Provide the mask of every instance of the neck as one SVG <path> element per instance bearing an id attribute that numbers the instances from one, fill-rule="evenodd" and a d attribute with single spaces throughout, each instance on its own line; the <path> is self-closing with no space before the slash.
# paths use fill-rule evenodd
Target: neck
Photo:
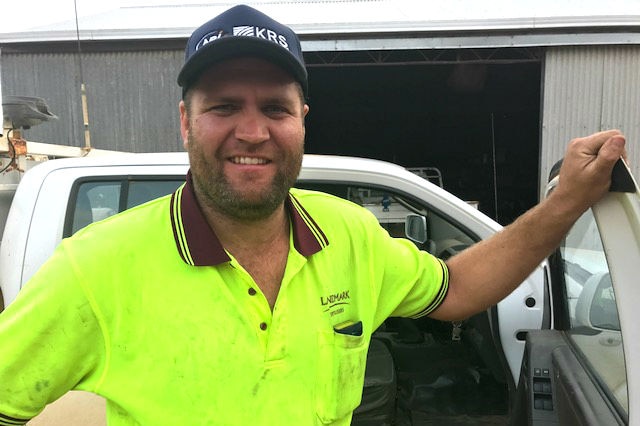
<path id="1" fill-rule="evenodd" d="M 234 255 L 238 252 L 249 250 L 262 250 L 265 246 L 268 247 L 284 238 L 288 241 L 289 233 L 289 219 L 283 203 L 270 215 L 263 218 L 251 220 L 230 217 L 216 210 L 206 206 L 203 211 L 208 222 L 223 246 Z"/>

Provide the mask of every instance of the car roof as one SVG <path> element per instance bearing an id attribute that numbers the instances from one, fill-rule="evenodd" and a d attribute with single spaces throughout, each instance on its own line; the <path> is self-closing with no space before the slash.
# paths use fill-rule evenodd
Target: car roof
<path id="1" fill-rule="evenodd" d="M 160 153 L 112 153 L 96 155 L 89 155 L 85 157 L 56 159 L 43 162 L 37 166 L 41 173 L 46 173 L 55 169 L 112 166 L 123 166 L 188 165 L 189 161 L 187 152 L 164 152 Z M 305 154 L 303 160 L 303 169 L 352 170 L 389 174 L 407 173 L 413 175 L 401 166 L 384 161 L 373 159 L 344 156 L 311 154 Z"/>

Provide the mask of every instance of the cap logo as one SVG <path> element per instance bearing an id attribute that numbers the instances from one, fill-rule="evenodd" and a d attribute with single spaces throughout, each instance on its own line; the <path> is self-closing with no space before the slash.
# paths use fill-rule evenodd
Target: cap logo
<path id="1" fill-rule="evenodd" d="M 303 54 L 298 36 L 292 29 L 276 21 L 258 10 L 245 5 L 237 5 L 204 23 L 193 31 L 187 41 L 184 54 L 184 64 L 178 75 L 177 81 L 182 90 L 184 98 L 192 84 L 196 83 L 201 74 L 215 64 L 239 57 L 257 57 L 271 62 L 280 67 L 300 83 L 305 97 L 308 95 L 308 77 Z"/>
<path id="2" fill-rule="evenodd" d="M 224 35 L 224 30 L 217 30 L 212 32 L 211 32 L 202 37 L 195 47 L 195 51 L 197 51 L 204 46 L 209 43 L 220 38 Z"/>
<path id="3" fill-rule="evenodd" d="M 276 43 L 285 48 L 289 51 L 289 45 L 285 36 L 278 33 L 270 29 L 261 27 L 253 26 L 237 26 L 233 28 L 233 36 L 246 36 L 259 38 L 267 40 Z"/>

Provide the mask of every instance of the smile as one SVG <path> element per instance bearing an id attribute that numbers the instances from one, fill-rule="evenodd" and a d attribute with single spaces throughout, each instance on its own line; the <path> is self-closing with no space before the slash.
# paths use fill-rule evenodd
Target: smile
<path id="1" fill-rule="evenodd" d="M 251 157 L 233 157 L 229 159 L 231 160 L 230 161 L 235 164 L 254 165 L 258 165 L 267 164 L 269 161 L 265 159 L 261 158 Z"/>

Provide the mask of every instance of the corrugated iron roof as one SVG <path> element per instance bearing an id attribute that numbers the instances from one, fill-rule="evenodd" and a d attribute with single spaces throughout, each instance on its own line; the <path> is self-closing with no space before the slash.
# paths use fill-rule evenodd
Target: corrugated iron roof
<path id="1" fill-rule="evenodd" d="M 291 26 L 302 36 L 375 34 L 416 33 L 501 30 L 514 31 L 547 29 L 573 31 L 581 28 L 640 27 L 640 0 L 539 0 L 535 2 L 506 0 L 479 1 L 471 0 L 313 0 L 281 1 L 253 0 L 246 3 Z M 235 2 L 213 2 L 209 4 L 198 3 L 184 4 L 148 4 L 126 5 L 110 11 L 78 19 L 81 40 L 110 40 L 180 38 L 186 37 L 208 17 L 212 17 L 233 6 Z M 20 32 L 0 34 L 0 43 L 76 40 L 75 18 L 70 20 Z"/>

